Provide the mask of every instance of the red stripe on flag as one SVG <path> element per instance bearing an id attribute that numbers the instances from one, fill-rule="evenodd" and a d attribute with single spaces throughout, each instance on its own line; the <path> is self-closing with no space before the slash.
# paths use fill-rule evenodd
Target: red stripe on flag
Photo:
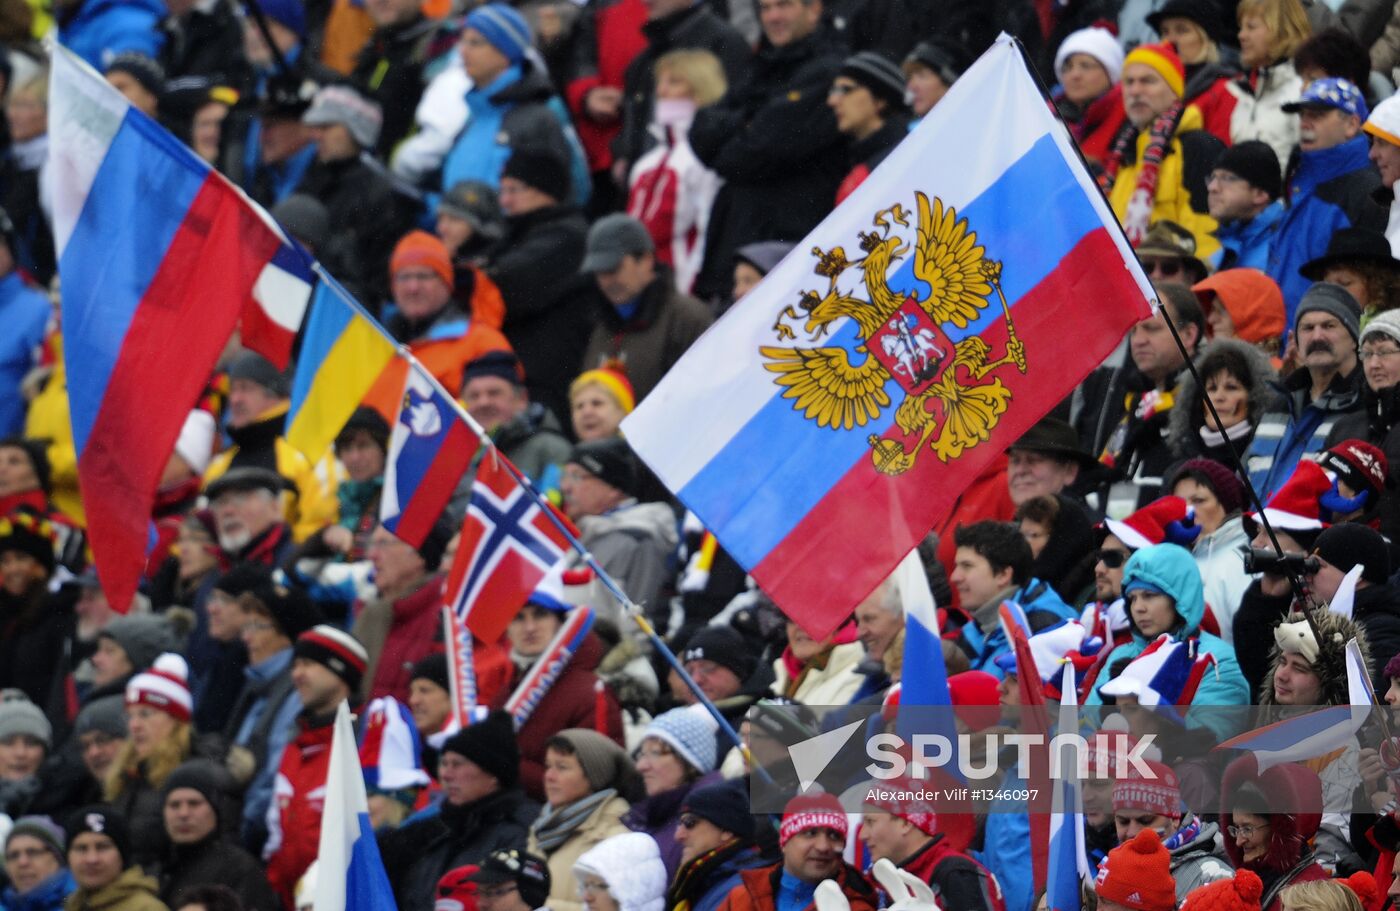
<path id="1" fill-rule="evenodd" d="M 450 427 L 441 447 L 400 516 L 396 529 L 397 536 L 415 548 L 419 547 L 448 504 L 459 482 L 469 466 L 480 444 L 457 414 L 449 415 Z"/>
<path id="2" fill-rule="evenodd" d="M 980 382 L 999 378 L 1013 395 L 989 439 L 951 463 L 943 463 L 925 444 L 913 468 L 897 478 L 877 473 L 867 451 L 779 545 L 751 570 L 758 584 L 779 603 L 806 608 L 794 618 L 813 638 L 823 639 L 849 617 L 855 603 L 873 590 L 938 521 L 947 516 L 958 496 L 988 464 L 1066 396 L 1108 355 L 1134 323 L 1147 316 L 1148 307 L 1126 269 L 1106 269 L 1103 264 L 1120 262 L 1118 251 L 1107 231 L 1100 229 L 1084 237 L 1049 276 L 1019 300 L 1012 312 L 1018 337 L 1027 345 L 1028 372 L 1024 375 L 1008 364 Z M 998 320 L 981 333 L 993 361 L 1006 353 L 1006 322 Z M 959 379 L 971 384 L 965 370 L 959 369 Z M 828 559 L 839 551 L 842 560 Z"/>
<path id="3" fill-rule="evenodd" d="M 156 488 L 189 410 L 195 405 L 261 271 L 277 247 L 277 238 L 222 180 L 211 174 L 195 197 L 132 318 L 79 463 L 79 479 L 87 509 L 88 533 L 105 592 L 114 610 L 127 611 L 145 563 L 145 550 Z"/>

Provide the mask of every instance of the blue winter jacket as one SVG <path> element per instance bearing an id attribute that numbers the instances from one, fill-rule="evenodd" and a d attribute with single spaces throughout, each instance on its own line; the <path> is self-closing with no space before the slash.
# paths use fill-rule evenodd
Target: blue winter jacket
<path id="1" fill-rule="evenodd" d="M 993 616 L 987 624 L 980 623 L 977 615 L 960 629 L 955 642 L 969 657 L 970 669 L 984 671 L 1001 679 L 1006 673 L 996 665 L 996 658 L 1011 651 L 1004 631 Z M 1051 586 L 1033 577 L 1027 584 L 1007 599 L 1021 606 L 1034 633 L 1067 619 L 1077 619 L 1078 613 L 1063 601 Z M 986 606 L 976 612 L 981 614 L 993 606 Z"/>
<path id="2" fill-rule="evenodd" d="M 1326 391 L 1315 400 L 1310 400 L 1311 376 L 1305 368 L 1298 368 L 1280 383 L 1270 384 L 1282 394 L 1276 404 L 1262 415 L 1244 460 L 1250 483 L 1265 502 L 1292 476 L 1301 458 L 1323 452 L 1335 422 L 1344 415 L 1360 410 L 1363 373 L 1359 365 L 1347 376 L 1335 376 Z"/>
<path id="3" fill-rule="evenodd" d="M 1285 212 L 1282 202 L 1275 200 L 1253 219 L 1222 222 L 1215 234 L 1222 248 L 1214 265 L 1217 270 L 1239 268 L 1251 268 L 1264 271 L 1268 268 L 1270 250 Z"/>
<path id="4" fill-rule="evenodd" d="M 1299 272 L 1300 267 L 1325 253 L 1333 233 L 1342 228 L 1360 226 L 1384 232 L 1388 213 L 1370 197 L 1380 185 L 1379 175 L 1368 159 L 1369 142 L 1363 134 L 1350 140 L 1332 148 L 1298 153 L 1299 163 L 1287 185 L 1288 203 L 1274 242 L 1271 247 L 1267 272 L 1281 287 L 1286 305 L 1286 326 L 1292 328 L 1296 308 L 1303 294 L 1312 283 Z"/>
<path id="5" fill-rule="evenodd" d="M 67 897 L 78 889 L 69 869 L 64 868 L 39 884 L 37 887 L 22 895 L 17 894 L 13 886 L 7 886 L 0 894 L 0 911 L 61 911 Z"/>
<path id="6" fill-rule="evenodd" d="M 1172 634 L 1175 642 L 1197 637 L 1199 641 L 1198 653 L 1214 655 L 1217 666 L 1204 674 L 1191 705 L 1205 706 L 1249 705 L 1251 701 L 1249 687 L 1239 667 L 1233 648 L 1218 637 L 1198 629 L 1205 611 L 1202 580 L 1194 558 L 1190 552 L 1176 544 L 1160 544 L 1137 550 L 1129 559 L 1124 569 L 1123 588 L 1126 592 L 1134 580 L 1145 582 L 1173 598 L 1177 615 L 1184 621 Z M 1120 646 L 1108 655 L 1105 667 L 1111 669 L 1125 659 L 1131 660 L 1143 652 L 1150 643 L 1129 620 L 1133 640 Z M 1109 678 L 1104 676 L 1085 700 L 1086 705 L 1104 704 L 1099 689 Z"/>
<path id="7" fill-rule="evenodd" d="M 167 13 L 165 3 L 160 0 L 85 0 L 71 16 L 60 16 L 59 41 L 101 72 L 113 57 L 124 52 L 138 52 L 155 60 L 166 41 L 159 25 Z"/>
<path id="8" fill-rule="evenodd" d="M 49 300 L 43 293 L 27 285 L 16 270 L 0 280 L 0 323 L 6 327 L 0 342 L 0 439 L 22 434 L 26 412 L 26 402 L 20 390 L 22 380 L 36 362 L 36 353 L 44 338 L 51 311 Z"/>
<path id="9" fill-rule="evenodd" d="M 715 911 L 741 881 L 741 873 L 745 870 L 766 866 L 766 862 L 755 846 L 742 851 L 727 859 L 711 873 L 705 893 L 695 901 L 689 911 Z"/>

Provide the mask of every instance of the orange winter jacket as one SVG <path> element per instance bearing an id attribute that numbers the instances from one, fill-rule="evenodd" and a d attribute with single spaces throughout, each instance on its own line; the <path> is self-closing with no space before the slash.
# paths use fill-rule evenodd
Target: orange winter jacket
<path id="1" fill-rule="evenodd" d="M 1261 270 L 1246 268 L 1222 270 L 1191 287 L 1202 302 L 1202 308 L 1208 317 L 1216 301 L 1223 305 L 1231 320 L 1237 339 L 1253 344 L 1278 339 L 1285 331 L 1285 307 L 1282 293 L 1276 282 Z"/>
<path id="2" fill-rule="evenodd" d="M 459 316 L 435 323 L 424 335 L 408 343 L 409 350 L 454 398 L 461 393 L 463 367 L 473 359 L 494 350 L 512 351 L 511 346 L 499 330 L 474 319 Z M 396 357 L 387 365 L 363 401 L 364 404 L 377 410 L 392 424 L 396 418 L 399 397 L 402 391 L 408 363 Z"/>
<path id="3" fill-rule="evenodd" d="M 776 911 L 778 890 L 783 868 L 782 862 L 775 865 L 740 871 L 740 884 L 734 887 L 716 911 Z M 859 871 L 852 866 L 843 862 L 836 879 L 849 903 L 851 911 L 876 911 L 877 897 L 872 886 Z M 813 906 L 809 905 L 807 911 L 812 911 Z"/>

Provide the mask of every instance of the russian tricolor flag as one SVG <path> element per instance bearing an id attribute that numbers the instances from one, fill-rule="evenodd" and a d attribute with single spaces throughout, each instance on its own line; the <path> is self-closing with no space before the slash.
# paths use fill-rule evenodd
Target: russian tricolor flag
<path id="1" fill-rule="evenodd" d="M 54 48 L 49 111 L 49 165 L 52 175 L 54 232 L 63 291 L 63 333 L 73 431 L 91 542 L 106 595 L 117 610 L 126 610 L 144 566 L 148 525 L 157 484 L 190 408 L 195 404 L 239 319 L 255 312 L 256 319 L 244 321 L 266 354 L 288 353 L 309 293 L 306 263 L 271 219 L 171 134 L 132 106 L 79 58 L 61 46 Z"/>
<path id="2" fill-rule="evenodd" d="M 969 482 L 1101 363 L 1134 323 L 1148 316 L 1154 292 L 1068 134 L 1035 84 L 1015 40 L 1003 35 L 860 187 L 695 344 L 622 425 L 631 445 L 774 600 L 816 638 L 831 632 L 949 510 Z"/>
<path id="3" fill-rule="evenodd" d="M 369 818 L 366 790 L 347 702 L 342 701 L 337 710 L 326 787 L 317 861 L 318 865 L 314 907 L 350 911 L 380 911 L 397 908 Z"/>

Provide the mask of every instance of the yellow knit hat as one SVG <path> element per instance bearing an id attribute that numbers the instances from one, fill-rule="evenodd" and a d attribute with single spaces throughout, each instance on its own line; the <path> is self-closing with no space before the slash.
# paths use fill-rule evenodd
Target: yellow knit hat
<path id="1" fill-rule="evenodd" d="M 1124 69 L 1135 63 L 1142 64 L 1150 67 L 1164 79 L 1178 97 L 1182 97 L 1184 93 L 1185 73 L 1183 64 L 1175 49 L 1169 42 L 1140 45 L 1131 51 L 1124 60 Z"/>
<path id="2" fill-rule="evenodd" d="M 631 384 L 620 364 L 611 362 L 598 368 L 586 371 L 578 376 L 570 385 L 570 399 L 582 388 L 593 383 L 601 385 L 616 399 L 624 414 L 630 414 L 635 408 L 635 394 Z"/>

